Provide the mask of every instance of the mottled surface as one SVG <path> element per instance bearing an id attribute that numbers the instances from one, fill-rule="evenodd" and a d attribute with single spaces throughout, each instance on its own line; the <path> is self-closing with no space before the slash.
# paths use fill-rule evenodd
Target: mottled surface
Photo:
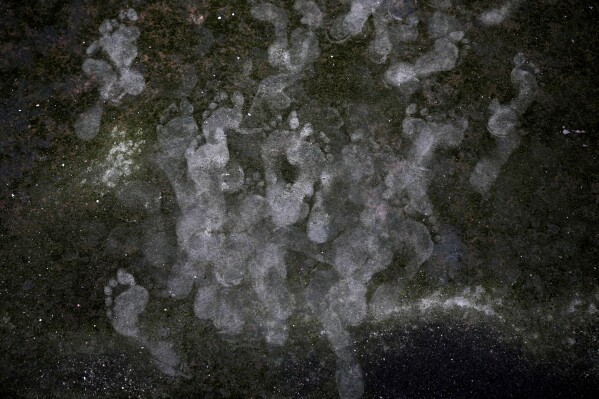
<path id="1" fill-rule="evenodd" d="M 598 390 L 599 252 L 599 158 L 597 128 L 599 9 L 592 1 L 274 1 L 267 6 L 258 1 L 158 1 L 6 2 L 0 4 L 0 271 L 0 393 L 7 397 L 444 397 L 489 396 L 595 397 Z"/>

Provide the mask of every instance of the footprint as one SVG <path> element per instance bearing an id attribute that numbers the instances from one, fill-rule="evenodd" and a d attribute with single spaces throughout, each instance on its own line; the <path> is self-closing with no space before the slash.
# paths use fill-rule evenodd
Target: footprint
<path id="1" fill-rule="evenodd" d="M 149 299 L 149 292 L 143 287 L 136 284 L 134 276 L 122 269 L 118 269 L 116 279 L 111 279 L 105 287 L 104 291 L 106 295 L 107 315 L 116 331 L 120 334 L 126 336 L 136 338 L 140 337 L 140 332 L 137 325 L 139 317 L 144 311 Z M 114 294 L 119 288 L 124 290 L 113 298 Z"/>
<path id="2" fill-rule="evenodd" d="M 175 377 L 181 376 L 189 378 L 186 364 L 181 361 L 170 342 L 162 340 L 156 342 L 148 338 L 138 326 L 139 317 L 145 310 L 149 300 L 149 292 L 140 285 L 136 284 L 134 276 L 123 269 L 118 269 L 116 278 L 110 279 L 104 290 L 106 297 L 107 315 L 115 331 L 123 336 L 130 337 L 149 350 L 157 367 L 165 374 Z M 121 293 L 116 294 L 120 289 Z"/>
<path id="3" fill-rule="evenodd" d="M 83 73 L 90 79 L 99 83 L 99 97 L 95 105 L 83 112 L 74 123 L 73 127 L 78 138 L 85 141 L 89 141 L 96 137 L 100 129 L 105 102 L 117 105 L 127 96 L 139 96 L 145 88 L 145 80 L 140 71 L 133 66 L 133 62 L 138 55 L 137 43 L 140 33 L 138 28 L 125 23 L 126 21 L 135 22 L 139 17 L 134 9 L 121 10 L 119 17 L 121 21 L 105 19 L 99 28 L 100 38 L 92 42 L 86 51 L 87 57 L 82 66 Z"/>

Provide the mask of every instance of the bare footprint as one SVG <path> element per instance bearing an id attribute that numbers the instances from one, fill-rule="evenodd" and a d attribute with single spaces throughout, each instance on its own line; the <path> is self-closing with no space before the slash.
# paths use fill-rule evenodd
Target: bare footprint
<path id="1" fill-rule="evenodd" d="M 118 269 L 116 279 L 111 279 L 105 287 L 104 291 L 106 295 L 107 315 L 115 330 L 122 335 L 136 338 L 140 337 L 140 332 L 137 324 L 139 316 L 145 309 L 149 299 L 149 292 L 143 287 L 136 284 L 134 276 L 122 269 Z M 124 290 L 113 298 L 113 294 L 120 288 Z"/>
<path id="2" fill-rule="evenodd" d="M 110 279 L 104 290 L 106 297 L 107 315 L 115 331 L 120 334 L 134 339 L 149 350 L 157 367 L 165 374 L 175 377 L 179 376 L 188 377 L 187 368 L 176 353 L 171 342 L 161 340 L 156 342 L 148 338 L 138 326 L 139 317 L 145 310 L 149 300 L 149 293 L 145 288 L 136 284 L 134 276 L 122 269 L 118 269 L 116 278 Z M 123 291 L 116 294 L 119 290 Z"/>

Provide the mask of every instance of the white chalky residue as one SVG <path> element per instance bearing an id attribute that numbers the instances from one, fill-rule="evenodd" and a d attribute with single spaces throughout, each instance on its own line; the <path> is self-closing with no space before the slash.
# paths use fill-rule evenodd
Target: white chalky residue
<path id="1" fill-rule="evenodd" d="M 138 167 L 135 160 L 141 153 L 141 149 L 145 142 L 143 139 L 135 138 L 140 136 L 140 130 L 133 138 L 129 138 L 126 132 L 115 127 L 111 133 L 111 138 L 114 144 L 109 150 L 104 160 L 98 162 L 90 168 L 91 170 L 98 169 L 100 172 L 100 182 L 109 188 L 113 188 L 124 179 L 130 176 Z"/>
<path id="2" fill-rule="evenodd" d="M 441 291 L 435 292 L 418 300 L 410 301 L 400 300 L 401 296 L 400 290 L 387 284 L 383 284 L 377 289 L 370 304 L 369 311 L 377 321 L 385 320 L 394 315 L 404 315 L 413 316 L 419 313 L 426 314 L 438 311 L 443 311 L 447 312 L 457 310 L 466 312 L 473 311 L 489 317 L 501 317 L 497 310 L 500 306 L 501 302 L 497 299 L 491 300 L 483 288 L 479 286 L 471 288 L 464 289 L 462 293 L 458 295 L 450 295 Z"/>

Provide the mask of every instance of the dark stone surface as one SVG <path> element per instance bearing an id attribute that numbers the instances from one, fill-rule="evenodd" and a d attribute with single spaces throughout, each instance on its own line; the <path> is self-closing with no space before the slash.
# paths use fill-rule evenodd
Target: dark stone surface
<path id="1" fill-rule="evenodd" d="M 158 188 L 165 233 L 174 243 L 177 218 L 180 214 L 175 191 L 154 162 L 156 147 L 155 129 L 163 110 L 184 92 L 193 103 L 197 121 L 219 91 L 240 91 L 249 103 L 260 80 L 275 73 L 265 54 L 274 37 L 272 27 L 251 18 L 247 1 L 101 1 L 4 1 L 0 10 L 0 396 L 17 398 L 70 397 L 337 397 L 335 355 L 314 317 L 295 315 L 288 343 L 280 349 L 269 347 L 256 330 L 240 341 L 223 338 L 209 321 L 195 319 L 193 307 L 158 296 L 168 280 L 168 269 L 149 269 L 142 252 L 150 224 L 143 208 L 123 206 L 116 191 L 90 183 L 98 174 L 96 161 L 112 147 L 110 128 L 143 129 L 146 146 L 133 178 Z M 434 173 L 429 193 L 441 226 L 450 226 L 447 247 L 440 247 L 406 287 L 405 304 L 444 288 L 458 295 L 465 286 L 485 286 L 492 297 L 502 298 L 502 319 L 485 322 L 470 313 L 409 317 L 351 328 L 365 382 L 365 397 L 597 397 L 599 376 L 598 319 L 590 305 L 599 307 L 597 260 L 599 256 L 599 160 L 598 119 L 599 7 L 591 1 L 525 1 L 498 27 L 486 30 L 474 23 L 469 30 L 470 50 L 457 68 L 429 80 L 412 100 L 433 113 L 456 107 L 470 119 L 463 142 L 430 166 Z M 352 124 L 365 126 L 377 144 L 402 152 L 406 141 L 398 135 L 407 102 L 380 79 L 387 66 L 364 61 L 374 29 L 369 22 L 363 32 L 342 45 L 329 41 L 324 30 L 319 35 L 321 57 L 302 73 L 302 84 L 291 88 L 299 115 L 333 138 L 333 151 L 350 141 L 343 129 Z M 97 101 L 97 86 L 81 70 L 87 46 L 98 37 L 98 25 L 129 5 L 138 11 L 141 34 L 135 67 L 143 73 L 147 87 L 140 97 L 126 97 L 120 105 L 106 108 L 98 140 L 78 141 L 72 126 L 78 115 Z M 103 288 L 118 268 L 127 268 L 155 299 L 142 322 L 154 327 L 153 315 L 165 312 L 179 352 L 184 354 L 192 379 L 174 379 L 158 372 L 144 346 L 116 334 L 106 315 Z M 531 107 L 520 117 L 523 139 L 504 167 L 488 198 L 471 189 L 468 179 L 478 159 L 496 145 L 486 130 L 490 99 L 507 102 L 515 95 L 510 82 L 511 58 L 520 51 L 533 61 L 540 92 Z M 259 151 L 243 135 L 229 144 L 249 172 L 260 172 Z M 297 253 L 288 280 L 301 287 L 310 271 L 324 266 Z M 327 10 L 326 23 L 348 10 L 342 2 L 317 2 Z M 498 1 L 454 2 L 475 15 Z M 422 27 L 421 40 L 402 54 L 411 60 L 429 46 Z M 339 108 L 344 128 L 322 108 Z M 243 60 L 254 59 L 251 77 L 243 77 Z M 186 79 L 191 64 L 198 74 L 198 87 Z M 576 313 L 567 311 L 576 298 L 582 299 Z M 435 10 L 423 4 L 418 12 L 428 15 Z M 276 1 L 291 11 L 293 1 Z"/>

